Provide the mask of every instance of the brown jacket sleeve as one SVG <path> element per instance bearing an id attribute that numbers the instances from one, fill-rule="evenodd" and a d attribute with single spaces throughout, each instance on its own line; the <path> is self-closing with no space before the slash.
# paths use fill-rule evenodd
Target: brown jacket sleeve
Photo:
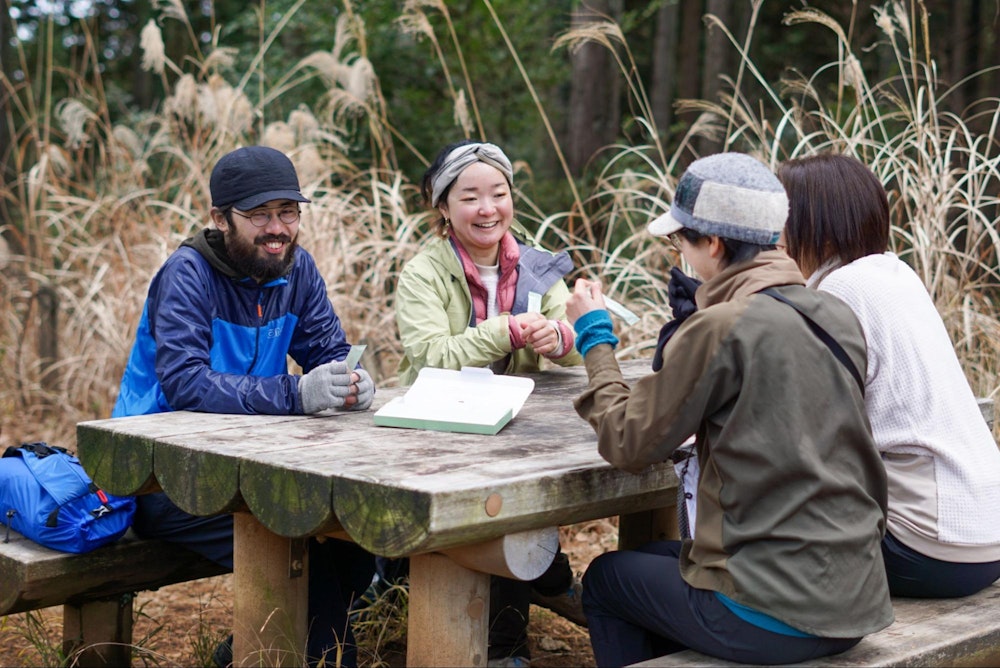
<path id="1" fill-rule="evenodd" d="M 597 434 L 600 455 L 614 466 L 632 472 L 639 472 L 649 465 L 664 461 L 697 430 L 706 415 L 713 415 L 739 393 L 740 385 L 730 362 L 717 354 L 742 306 L 734 303 L 717 305 L 688 319 L 664 348 L 664 361 L 662 369 L 643 377 L 631 388 L 624 382 L 612 349 L 609 345 L 599 345 L 590 350 L 585 360 L 589 378 L 588 388 L 574 403 L 577 413 L 589 422 Z"/>

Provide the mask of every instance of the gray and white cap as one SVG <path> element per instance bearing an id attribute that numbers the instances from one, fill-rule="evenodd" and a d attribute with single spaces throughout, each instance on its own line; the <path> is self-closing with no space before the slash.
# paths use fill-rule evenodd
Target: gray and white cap
<path id="1" fill-rule="evenodd" d="M 683 228 L 688 228 L 701 234 L 718 236 L 756 244 L 767 245 L 776 244 L 788 216 L 789 203 L 784 187 L 772 171 L 763 163 L 747 154 L 729 152 L 712 155 L 697 160 L 688 167 L 678 182 L 672 205 L 666 212 L 648 224 L 647 231 L 655 236 L 667 236 Z"/>

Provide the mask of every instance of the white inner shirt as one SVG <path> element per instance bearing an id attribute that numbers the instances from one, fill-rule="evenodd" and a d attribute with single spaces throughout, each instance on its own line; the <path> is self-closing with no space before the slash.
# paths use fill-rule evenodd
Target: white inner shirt
<path id="1" fill-rule="evenodd" d="M 486 266 L 475 264 L 481 280 L 487 291 L 486 308 L 487 310 L 486 317 L 491 318 L 499 315 L 499 307 L 497 299 L 497 290 L 499 278 L 499 263 L 492 266 Z"/>

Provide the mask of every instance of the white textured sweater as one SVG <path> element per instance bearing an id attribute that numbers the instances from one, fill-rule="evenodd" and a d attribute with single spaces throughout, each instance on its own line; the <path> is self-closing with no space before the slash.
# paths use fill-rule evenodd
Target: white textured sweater
<path id="1" fill-rule="evenodd" d="M 923 283 L 915 273 L 892 253 L 866 256 L 826 274 L 822 269 L 811 277 L 809 284 L 840 297 L 852 308 L 864 330 L 868 349 L 866 405 L 874 436 L 886 466 L 889 483 L 888 529 L 897 539 L 920 553 L 944 561 L 971 563 L 1000 560 L 1000 452 L 986 424 L 941 319 Z"/>

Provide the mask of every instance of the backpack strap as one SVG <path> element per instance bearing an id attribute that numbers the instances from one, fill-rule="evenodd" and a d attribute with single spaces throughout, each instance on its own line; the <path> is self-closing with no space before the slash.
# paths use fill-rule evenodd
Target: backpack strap
<path id="1" fill-rule="evenodd" d="M 864 381 L 855 365 L 841 345 L 824 329 L 809 316 L 801 307 L 791 300 L 778 292 L 773 288 L 767 288 L 759 291 L 759 292 L 775 299 L 791 307 L 802 316 L 810 328 L 831 351 L 834 355 L 849 372 L 857 383 L 863 395 L 865 388 Z"/>
<path id="2" fill-rule="evenodd" d="M 68 454 L 68 450 L 65 448 L 57 446 L 52 446 L 44 442 L 31 442 L 29 443 L 22 443 L 20 447 L 22 449 L 35 454 L 40 459 L 53 454 L 59 453 L 64 454 Z"/>

